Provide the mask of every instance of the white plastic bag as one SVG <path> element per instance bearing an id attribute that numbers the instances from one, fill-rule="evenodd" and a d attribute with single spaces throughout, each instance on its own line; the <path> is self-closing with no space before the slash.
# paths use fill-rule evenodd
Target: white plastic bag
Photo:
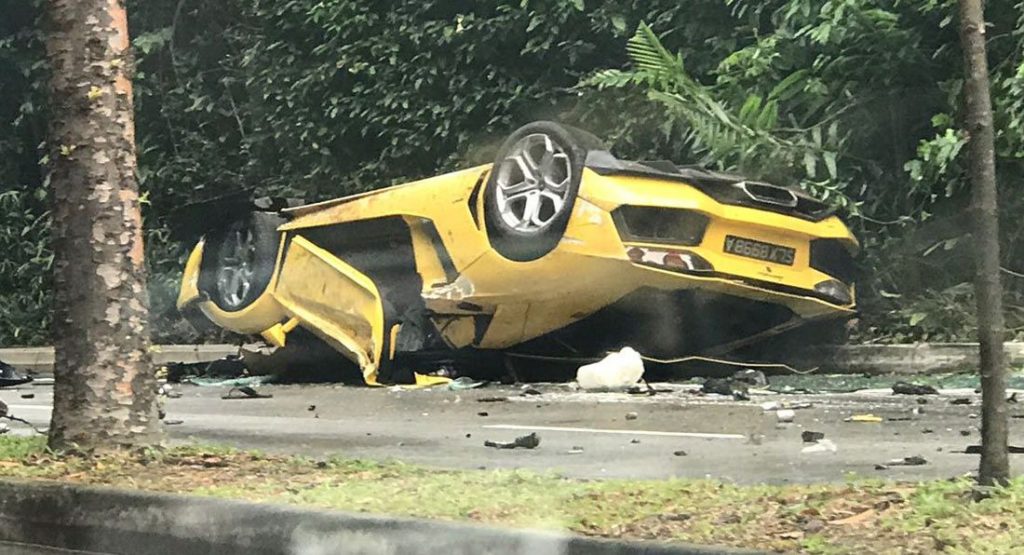
<path id="1" fill-rule="evenodd" d="M 600 361 L 579 367 L 577 374 L 577 381 L 581 388 L 588 390 L 608 390 L 625 389 L 637 383 L 642 377 L 644 373 L 643 361 L 639 353 L 630 347 L 626 347 L 610 354 Z"/>

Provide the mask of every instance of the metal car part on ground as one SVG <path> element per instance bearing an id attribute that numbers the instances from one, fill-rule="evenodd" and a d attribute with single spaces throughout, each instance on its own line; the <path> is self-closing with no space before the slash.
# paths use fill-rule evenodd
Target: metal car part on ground
<path id="1" fill-rule="evenodd" d="M 687 355 L 718 356 L 754 346 L 776 343 L 799 328 L 818 330 L 855 313 L 853 258 L 859 246 L 848 228 L 822 203 L 794 189 L 666 162 L 620 161 L 589 133 L 550 122 L 533 122 L 513 132 L 492 163 L 398 186 L 308 205 L 233 196 L 188 208 L 187 231 L 200 236 L 186 264 L 177 305 L 183 312 L 237 333 L 259 335 L 274 346 L 290 348 L 299 334 L 334 351 L 337 373 L 352 369 L 366 383 L 411 382 L 415 371 L 473 360 L 477 367 L 501 368 L 505 352 L 595 358 L 628 345 L 644 356 L 665 359 Z"/>

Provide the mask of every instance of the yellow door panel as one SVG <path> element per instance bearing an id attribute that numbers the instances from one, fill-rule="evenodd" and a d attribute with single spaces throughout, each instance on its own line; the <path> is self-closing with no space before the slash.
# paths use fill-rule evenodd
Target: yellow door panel
<path id="1" fill-rule="evenodd" d="M 384 332 L 384 314 L 380 294 L 372 280 L 352 267 L 298 235 L 292 239 L 281 269 L 281 276 L 275 295 L 278 301 L 292 314 L 302 320 L 304 325 L 351 353 L 362 369 L 366 377 L 375 373 L 380 361 Z"/>

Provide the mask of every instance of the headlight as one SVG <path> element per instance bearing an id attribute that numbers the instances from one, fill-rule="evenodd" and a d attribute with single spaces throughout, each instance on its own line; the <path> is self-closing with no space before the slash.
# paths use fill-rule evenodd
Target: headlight
<path id="1" fill-rule="evenodd" d="M 836 304 L 843 305 L 847 305 L 852 304 L 853 300 L 851 291 L 849 287 L 843 283 L 837 280 L 828 280 L 819 283 L 814 286 L 814 290 L 827 300 Z"/>

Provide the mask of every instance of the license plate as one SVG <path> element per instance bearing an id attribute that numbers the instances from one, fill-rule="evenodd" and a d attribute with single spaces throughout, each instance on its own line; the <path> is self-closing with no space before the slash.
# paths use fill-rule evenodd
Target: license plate
<path id="1" fill-rule="evenodd" d="M 768 262 L 790 266 L 794 265 L 796 249 L 792 248 L 734 236 L 726 236 L 724 250 L 728 253 Z"/>

